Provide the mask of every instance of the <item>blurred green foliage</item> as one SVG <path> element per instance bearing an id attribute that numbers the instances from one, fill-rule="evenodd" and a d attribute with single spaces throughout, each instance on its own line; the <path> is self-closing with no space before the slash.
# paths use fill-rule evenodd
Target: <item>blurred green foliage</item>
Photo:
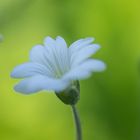
<path id="1" fill-rule="evenodd" d="M 78 104 L 79 114 L 80 112 L 83 131 L 83 136 L 84 140 L 140 140 L 140 134 L 140 58 L 140 7 L 139 9 L 140 1 L 138 0 L 114 0 L 59 0 L 0 0 L 0 32 L 3 36 L 3 40 L 0 44 L 0 139 L 5 140 L 60 140 L 70 140 L 74 139 L 74 127 L 70 107 L 65 105 L 59 101 L 55 95 L 45 91 L 41 92 L 41 94 L 35 94 L 28 96 L 26 96 L 13 92 L 13 85 L 19 80 L 14 80 L 10 78 L 10 73 L 15 66 L 28 60 L 29 52 L 34 45 L 41 43 L 45 36 L 56 37 L 58 34 L 65 38 L 69 44 L 80 38 L 90 36 L 95 37 L 97 42 L 101 44 L 102 48 L 94 57 L 104 60 L 107 65 L 107 70 L 103 73 L 97 73 L 87 80 L 81 81 L 81 99 Z"/>

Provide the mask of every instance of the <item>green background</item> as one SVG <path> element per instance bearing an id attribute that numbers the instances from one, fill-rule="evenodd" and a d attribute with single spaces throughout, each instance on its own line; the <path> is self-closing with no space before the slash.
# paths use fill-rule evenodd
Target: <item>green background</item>
<path id="1" fill-rule="evenodd" d="M 13 90 L 13 86 L 19 81 L 10 78 L 10 73 L 15 66 L 24 62 L 28 61 L 29 56 L 29 52 L 34 45 L 42 43 L 45 36 L 55 37 L 58 35 L 64 37 L 69 44 L 78 39 L 91 36 L 96 38 L 96 42 L 101 44 L 102 48 L 94 57 L 101 59 L 107 64 L 107 70 L 102 73 L 95 73 L 88 79 L 80 82 L 81 84 L 81 98 L 77 106 L 81 119 L 83 131 L 83 140 L 140 140 L 140 64 L 140 0 L 65 0 L 0 0 L 0 32 L 3 36 L 3 41 L 0 42 L 0 140 L 7 140 L 74 140 L 74 126 L 70 107 L 62 103 L 53 93 L 46 92 L 42 92 L 28 96 L 17 93 Z"/>

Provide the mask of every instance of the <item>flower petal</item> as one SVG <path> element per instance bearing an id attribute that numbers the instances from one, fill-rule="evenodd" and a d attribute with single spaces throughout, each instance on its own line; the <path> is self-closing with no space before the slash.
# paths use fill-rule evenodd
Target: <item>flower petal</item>
<path id="1" fill-rule="evenodd" d="M 74 52 L 71 56 L 71 63 L 72 67 L 74 67 L 82 62 L 88 58 L 92 55 L 96 53 L 98 49 L 99 51 L 100 47 L 98 44 L 92 44 L 88 46 L 86 46 L 75 53 Z"/>
<path id="2" fill-rule="evenodd" d="M 57 73 L 56 75 L 60 76 L 61 75 L 64 73 L 65 73 L 66 70 L 67 72 L 70 66 L 69 55 L 67 45 L 64 39 L 63 38 L 58 36 L 56 39 L 56 40 L 51 39 L 53 38 L 47 37 L 45 40 L 45 47 L 51 59 L 52 64 L 55 71 L 55 73 Z"/>
<path id="3" fill-rule="evenodd" d="M 86 39 L 82 39 L 78 40 L 70 45 L 69 50 L 71 55 L 75 52 L 79 51 L 79 50 L 85 46 L 89 45 L 90 43 L 94 41 L 94 38 L 84 38 Z"/>
<path id="4" fill-rule="evenodd" d="M 11 77 L 16 78 L 21 78 L 28 77 L 41 74 L 44 75 L 46 75 L 52 77 L 54 76 L 52 72 L 46 67 L 45 66 L 38 63 L 37 63 L 27 62 L 29 63 L 25 63 L 18 66 L 14 68 L 14 69 L 11 74 Z"/>
<path id="5" fill-rule="evenodd" d="M 45 63 L 44 53 L 45 51 L 44 47 L 41 45 L 37 45 L 33 47 L 30 53 L 30 60 L 33 62 L 37 62 L 43 64 Z"/>
<path id="6" fill-rule="evenodd" d="M 65 41 L 62 37 L 58 36 L 56 39 L 57 47 L 58 48 L 56 48 L 59 55 L 59 62 L 60 60 L 59 64 L 62 65 L 62 66 L 64 70 L 63 72 L 65 72 L 69 70 L 70 66 L 70 58 L 69 53 L 66 42 Z"/>
<path id="7" fill-rule="evenodd" d="M 78 66 L 69 71 L 68 73 L 63 76 L 63 79 L 68 80 L 78 80 L 88 78 L 91 74 L 91 72 L 100 72 L 104 70 L 105 70 L 106 66 L 105 66 L 104 62 L 103 62 L 99 60 L 89 59 L 87 60 Z"/>
<path id="8" fill-rule="evenodd" d="M 52 38 L 48 36 L 48 37 L 45 38 L 44 41 L 45 46 L 49 46 L 51 48 L 55 46 L 56 45 L 56 41 Z"/>
<path id="9" fill-rule="evenodd" d="M 37 73 L 34 71 L 34 68 L 37 66 L 33 63 L 25 63 L 20 65 L 16 67 L 15 67 L 11 74 L 11 77 L 16 78 L 22 78 L 32 76 Z"/>
<path id="10" fill-rule="evenodd" d="M 67 49 L 67 45 L 66 42 L 62 37 L 58 36 L 57 35 L 56 42 L 58 46 L 63 48 L 64 50 L 64 48 Z"/>
<path id="11" fill-rule="evenodd" d="M 57 92 L 64 90 L 69 84 L 68 82 L 65 82 L 59 79 L 55 79 L 49 78 L 45 76 L 38 75 L 36 76 L 32 76 L 34 77 L 27 78 L 23 80 L 18 84 L 15 87 L 15 91 L 27 94 L 32 93 L 33 93 L 43 90 L 53 90 Z"/>
<path id="12" fill-rule="evenodd" d="M 43 65 L 46 67 L 47 67 L 47 69 L 51 72 L 49 73 L 53 73 L 53 75 L 55 74 L 55 70 L 56 68 L 54 64 L 55 64 L 55 61 L 51 55 L 51 52 L 53 51 L 46 49 L 47 48 L 40 45 L 38 45 L 34 47 L 33 48 L 30 53 L 30 58 L 31 62 L 35 62 Z"/>
<path id="13" fill-rule="evenodd" d="M 40 77 L 39 79 L 38 76 L 34 76 L 34 77 L 27 78 L 23 80 L 14 87 L 15 91 L 22 93 L 29 94 L 30 93 L 34 93 L 39 91 L 42 90 L 41 85 Z"/>

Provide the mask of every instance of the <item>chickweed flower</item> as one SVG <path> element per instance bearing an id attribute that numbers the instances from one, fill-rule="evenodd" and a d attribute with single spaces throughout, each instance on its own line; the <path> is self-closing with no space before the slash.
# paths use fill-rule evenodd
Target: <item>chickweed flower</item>
<path id="1" fill-rule="evenodd" d="M 105 66 L 104 62 L 101 61 L 96 59 L 90 59 L 91 55 L 95 54 L 100 48 L 101 47 L 97 44 L 93 44 L 94 38 L 87 38 L 81 39 L 73 43 L 68 47 L 65 41 L 62 37 L 58 36 L 55 40 L 50 37 L 46 37 L 43 45 L 37 45 L 33 47 L 30 53 L 30 57 L 29 62 L 27 62 L 16 67 L 14 69 L 10 75 L 14 78 L 21 78 L 22 80 L 14 87 L 15 91 L 25 94 L 29 94 L 37 92 L 43 90 L 50 90 L 54 91 L 59 99 L 66 104 L 68 104 L 72 106 L 73 114 L 74 114 L 75 122 L 77 130 L 77 140 L 82 140 L 82 137 L 80 123 L 76 109 L 74 105 L 76 104 L 79 99 L 80 93 L 80 89 L 79 80 L 85 79 L 89 77 L 92 73 L 96 72 L 100 72 L 104 70 L 106 66 Z"/>
<path id="2" fill-rule="evenodd" d="M 91 74 L 93 72 L 100 72 L 104 70 L 105 66 L 104 62 L 100 61 L 100 60 L 88 58 L 93 54 L 95 54 L 97 50 L 101 47 L 97 44 L 91 44 L 94 40 L 94 38 L 87 38 L 81 39 L 73 43 L 68 47 L 65 41 L 62 37 L 58 36 L 55 40 L 50 37 L 46 37 L 43 45 L 37 45 L 33 47 L 30 53 L 30 61 L 15 67 L 11 74 L 12 78 L 22 78 L 23 80 L 14 87 L 15 91 L 26 94 L 34 93 L 43 90 L 51 90 L 55 91 L 57 95 L 62 101 L 65 100 L 60 97 L 61 93 L 69 99 L 70 94 L 65 92 L 76 90 L 75 91 L 79 92 L 79 84 L 78 80 L 84 79 L 88 78 Z M 71 104 L 75 104 L 78 99 L 79 95 L 78 94 L 80 93 L 76 93 L 77 99 Z M 70 104 L 69 101 L 66 101 L 66 104 Z"/>

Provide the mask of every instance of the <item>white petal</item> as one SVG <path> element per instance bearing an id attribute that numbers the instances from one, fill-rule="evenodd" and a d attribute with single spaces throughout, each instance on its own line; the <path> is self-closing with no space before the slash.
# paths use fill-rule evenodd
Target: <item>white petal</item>
<path id="1" fill-rule="evenodd" d="M 65 41 L 62 37 L 58 36 L 56 39 L 56 42 L 58 46 L 64 48 L 62 49 L 67 49 L 67 45 Z"/>
<path id="2" fill-rule="evenodd" d="M 59 61 L 59 56 L 57 50 L 57 45 L 56 40 L 55 40 L 52 38 L 48 36 L 49 37 L 46 37 L 44 41 L 45 47 L 45 51 L 46 49 L 47 55 L 45 52 L 45 55 L 49 63 L 49 64 L 52 68 L 54 72 L 58 71 L 57 62 L 57 58 Z M 60 49 L 59 47 L 58 49 Z"/>
<path id="3" fill-rule="evenodd" d="M 36 62 L 44 64 L 45 63 L 44 60 L 45 60 L 44 55 L 45 50 L 43 46 L 39 45 L 37 45 L 33 47 L 30 53 L 30 59 L 32 62 Z"/>
<path id="4" fill-rule="evenodd" d="M 72 54 L 77 51 L 84 47 L 85 46 L 89 45 L 90 43 L 94 41 L 94 38 L 84 38 L 86 39 L 81 39 L 71 44 L 69 48 L 70 53 Z"/>
<path id="5" fill-rule="evenodd" d="M 45 40 L 45 47 L 51 59 L 52 64 L 51 62 L 52 66 L 53 64 L 53 69 L 55 69 L 55 71 L 59 76 L 63 74 L 64 73 L 66 72 L 64 71 L 68 71 L 70 64 L 69 56 L 68 51 L 67 45 L 63 38 L 58 36 L 56 39 L 56 40 L 51 39 L 53 38 L 47 37 Z"/>
<path id="6" fill-rule="evenodd" d="M 57 92 L 63 91 L 65 89 L 69 86 L 70 82 L 71 81 L 64 81 L 60 79 L 46 79 L 45 81 L 44 79 L 43 89 L 48 90 L 53 90 Z"/>
<path id="7" fill-rule="evenodd" d="M 15 90 L 18 92 L 24 93 L 26 94 L 33 93 L 43 90 L 53 90 L 57 92 L 64 90 L 69 84 L 68 82 L 65 82 L 61 80 L 57 79 L 52 79 L 44 76 L 38 75 L 36 76 L 34 76 L 23 80 L 18 84 L 15 86 Z"/>
<path id="8" fill-rule="evenodd" d="M 42 90 L 40 78 L 37 77 L 39 76 L 33 76 L 35 77 L 28 78 L 23 80 L 14 87 L 15 91 L 22 93 L 29 94 L 30 93 L 34 93 L 39 91 Z"/>
<path id="9" fill-rule="evenodd" d="M 51 74 L 51 70 L 50 72 L 49 69 L 43 65 L 42 65 L 38 63 L 27 62 L 29 63 L 25 63 L 18 66 L 14 68 L 14 69 L 11 74 L 11 77 L 16 78 L 21 78 L 33 76 L 39 74 L 45 75 L 53 77 L 54 76 L 52 72 Z"/>
<path id="10" fill-rule="evenodd" d="M 53 74 L 54 75 L 57 77 L 57 76 L 61 76 L 65 71 L 68 71 L 68 66 L 70 66 L 70 62 L 68 58 L 69 58 L 67 52 L 68 54 L 68 50 L 66 46 L 65 45 L 64 41 L 62 41 L 62 38 L 58 37 L 57 36 L 57 41 L 56 41 L 49 37 L 46 37 L 45 40 L 45 47 L 44 47 L 40 45 L 35 46 L 31 51 L 30 55 L 30 59 L 32 62 L 36 62 L 42 64 L 48 68 Z M 64 45 L 62 46 L 57 46 L 59 45 Z"/>
<path id="11" fill-rule="evenodd" d="M 61 61 L 59 63 L 63 69 L 63 72 L 68 71 L 70 67 L 70 58 L 69 53 L 66 42 L 65 41 L 62 37 L 58 36 L 56 39 L 57 47 L 58 48 L 56 48 L 59 55 L 59 59 L 57 60 Z"/>
<path id="12" fill-rule="evenodd" d="M 47 69 L 51 72 L 49 73 L 53 73 L 54 76 L 55 71 L 54 73 L 55 65 L 54 67 L 55 62 L 52 56 L 51 57 L 51 52 L 48 51 L 50 50 L 48 50 L 44 47 L 40 45 L 36 45 L 38 46 L 33 47 L 30 53 L 30 58 L 31 62 L 35 62 L 43 65 L 46 67 L 47 67 Z"/>
<path id="13" fill-rule="evenodd" d="M 52 38 L 48 36 L 48 37 L 45 38 L 44 42 L 45 46 L 52 47 L 54 47 L 56 45 L 56 41 Z"/>
<path id="14" fill-rule="evenodd" d="M 96 53 L 98 49 L 99 51 L 100 47 L 98 44 L 92 44 L 88 46 L 86 46 L 77 52 L 72 54 L 71 59 L 71 63 L 72 67 L 74 67 L 82 62 L 88 58 L 92 55 Z"/>
<path id="15" fill-rule="evenodd" d="M 88 78 L 91 74 L 93 72 L 100 72 L 104 70 L 105 70 L 106 66 L 105 65 L 102 61 L 98 60 L 89 59 L 87 60 L 78 66 L 74 68 L 69 72 L 66 74 L 65 74 L 63 78 L 66 80 L 66 79 L 71 80 L 78 80 Z"/>

